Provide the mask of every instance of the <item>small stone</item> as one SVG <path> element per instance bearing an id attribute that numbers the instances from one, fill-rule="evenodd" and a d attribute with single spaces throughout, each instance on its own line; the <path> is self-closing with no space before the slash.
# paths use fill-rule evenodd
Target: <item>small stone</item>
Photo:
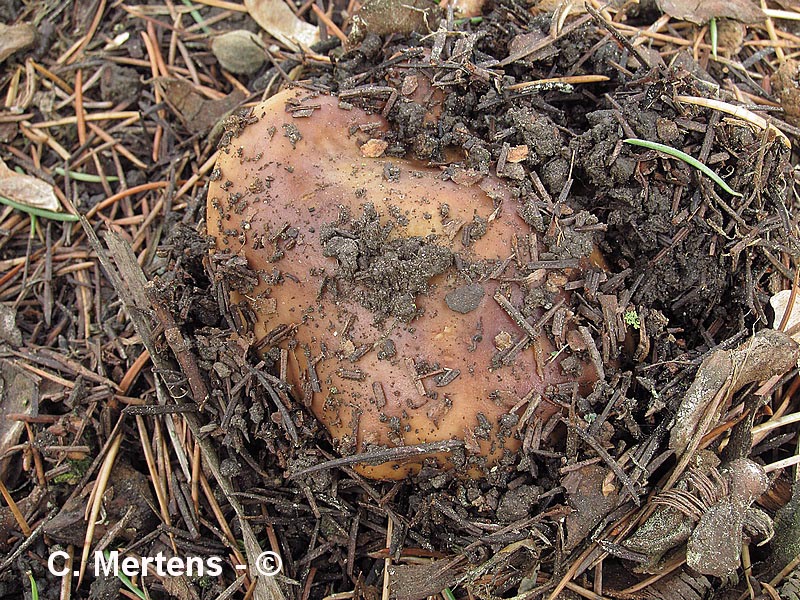
<path id="1" fill-rule="evenodd" d="M 228 366 L 221 362 L 217 361 L 213 365 L 214 370 L 221 379 L 228 379 L 231 375 L 231 371 Z"/>
<path id="2" fill-rule="evenodd" d="M 13 347 L 18 347 L 22 345 L 22 334 L 16 323 L 17 311 L 13 308 L 4 304 L 0 306 L 0 341 L 7 342 Z"/>
<path id="3" fill-rule="evenodd" d="M 485 293 L 483 287 L 479 284 L 465 284 L 449 293 L 445 297 L 445 302 L 450 309 L 461 314 L 466 314 L 478 308 L 482 300 Z"/>
<path id="4" fill-rule="evenodd" d="M 226 33 L 214 39 L 211 44 L 211 50 L 223 68 L 233 73 L 249 75 L 259 70 L 266 61 L 266 54 L 260 38 L 248 30 L 235 30 Z"/>
<path id="5" fill-rule="evenodd" d="M 485 175 L 476 169 L 455 168 L 451 178 L 453 182 L 466 187 L 470 186 L 482 180 Z"/>
<path id="6" fill-rule="evenodd" d="M 242 468 L 241 464 L 237 461 L 230 458 L 225 458 L 220 463 L 220 470 L 225 476 L 230 477 L 235 477 L 241 474 Z"/>
<path id="7" fill-rule="evenodd" d="M 513 522 L 527 517 L 538 499 L 541 491 L 538 487 L 527 485 L 522 485 L 517 488 L 507 491 L 500 500 L 497 512 L 497 517 L 500 522 L 505 523 Z"/>

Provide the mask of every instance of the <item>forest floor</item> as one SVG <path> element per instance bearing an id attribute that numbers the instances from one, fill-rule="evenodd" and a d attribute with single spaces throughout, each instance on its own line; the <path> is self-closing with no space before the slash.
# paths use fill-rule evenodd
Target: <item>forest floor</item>
<path id="1" fill-rule="evenodd" d="M 0 453 L 0 598 L 351 599 L 600 598 L 800 598 L 799 395 L 795 307 L 800 259 L 796 158 L 800 135 L 800 7 L 787 2 L 535 2 L 504 0 L 450 10 L 421 0 L 321 1 L 247 0 L 244 5 L 220 0 L 75 0 L 59 3 L 7 0 L 0 6 Z M 527 294 L 514 322 L 545 312 L 549 321 L 537 323 L 558 349 L 562 366 L 574 356 L 600 374 L 593 386 L 559 385 L 548 418 L 539 420 L 528 396 L 512 409 L 521 448 L 478 479 L 432 465 L 400 481 L 369 480 L 355 465 L 398 454 L 343 455 L 287 376 L 290 322 L 255 340 L 228 295 L 244 278 L 265 276 L 234 260 L 212 259 L 205 208 L 217 160 L 254 104 L 290 87 L 339 97 L 388 121 L 388 144 L 378 152 L 441 167 L 442 177 L 466 187 L 482 179 L 500 182 L 517 204 L 534 242 L 514 254 Z M 223 557 L 221 575 L 153 573 L 129 578 L 94 573 L 94 552 L 117 549 L 131 556 Z M 256 558 L 265 550 L 282 557 L 281 573 L 259 577 Z M 603 258 L 576 277 L 555 277 L 592 252 Z M 438 99 L 435 114 L 413 96 L 423 81 Z M 63 578 L 49 571 L 48 558 L 59 550 L 71 566 Z M 539 290 L 545 277 L 565 293 L 559 303 Z M 564 337 L 565 319 L 582 333 Z"/>

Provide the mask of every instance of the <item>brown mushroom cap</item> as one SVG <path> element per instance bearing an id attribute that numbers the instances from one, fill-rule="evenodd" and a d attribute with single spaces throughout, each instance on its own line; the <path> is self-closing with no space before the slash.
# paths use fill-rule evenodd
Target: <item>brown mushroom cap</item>
<path id="1" fill-rule="evenodd" d="M 494 464 L 505 451 L 515 452 L 520 445 L 509 410 L 523 399 L 545 394 L 546 385 L 570 380 L 549 357 L 554 348 L 545 334 L 537 337 L 503 365 L 501 348 L 522 338 L 522 330 L 493 297 L 500 292 L 515 307 L 522 308 L 524 291 L 513 253 L 518 244 L 537 245 L 529 227 L 518 215 L 516 203 L 498 180 L 488 177 L 467 187 L 444 179 L 442 169 L 384 155 L 388 128 L 384 119 L 355 108 L 343 110 L 335 97 L 286 90 L 254 108 L 249 117 L 241 117 L 219 160 L 208 195 L 208 233 L 216 238 L 216 250 L 246 257 L 250 267 L 263 274 L 253 291 L 232 294 L 232 301 L 253 309 L 255 320 L 251 325 L 255 340 L 262 340 L 280 326 L 292 325 L 294 334 L 278 344 L 288 350 L 288 381 L 331 434 L 341 453 L 350 454 L 374 447 L 406 445 L 453 439 L 464 440 L 469 461 L 479 468 Z M 408 462 L 358 467 L 364 475 L 395 480 L 420 469 L 421 457 Z M 564 286 L 564 275 L 528 279 L 531 286 Z M 577 374 L 581 382 L 595 379 L 591 366 Z M 438 456 L 444 466 L 451 457 Z"/>

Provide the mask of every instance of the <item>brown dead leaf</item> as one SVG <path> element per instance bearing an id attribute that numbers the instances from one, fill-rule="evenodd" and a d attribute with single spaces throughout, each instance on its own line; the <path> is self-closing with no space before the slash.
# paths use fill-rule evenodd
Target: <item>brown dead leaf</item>
<path id="1" fill-rule="evenodd" d="M 362 145 L 360 148 L 362 156 L 369 158 L 376 158 L 382 156 L 384 152 L 388 147 L 388 141 L 372 138 Z"/>
<path id="2" fill-rule="evenodd" d="M 252 18 L 266 31 L 281 43 L 294 50 L 300 50 L 299 45 L 308 47 L 317 42 L 319 34 L 317 27 L 297 17 L 283 0 L 244 0 L 244 4 Z"/>
<path id="3" fill-rule="evenodd" d="M 786 121 L 793 125 L 797 126 L 800 122 L 800 63 L 794 60 L 785 60 L 772 76 L 771 80 L 773 92 L 777 97 L 784 111 Z"/>
<path id="4" fill-rule="evenodd" d="M 34 43 L 36 36 L 36 30 L 33 25 L 26 23 L 21 23 L 10 26 L 0 23 L 0 63 L 16 52 L 30 46 Z"/>
<path id="5" fill-rule="evenodd" d="M 61 211 L 61 206 L 55 194 L 51 185 L 35 177 L 18 173 L 8 168 L 5 162 L 0 158 L 0 196 L 21 204 L 31 207 L 53 211 Z"/>
<path id="6" fill-rule="evenodd" d="M 657 5 L 661 11 L 676 19 L 690 22 L 701 25 L 709 21 L 713 18 L 729 18 L 745 23 L 756 23 L 764 21 L 766 17 L 759 7 L 751 0 L 657 0 Z"/>
<path id="7" fill-rule="evenodd" d="M 19 420 L 12 420 L 7 417 L 13 414 L 23 414 L 34 416 L 38 415 L 39 405 L 39 390 L 37 382 L 32 375 L 7 360 L 3 360 L 0 364 L 0 455 L 5 455 L 10 448 L 18 443 L 20 437 L 24 431 L 24 423 Z M 0 461 L 0 479 L 8 481 L 8 470 L 11 459 Z"/>
<path id="8" fill-rule="evenodd" d="M 562 482 L 567 494 L 569 504 L 573 511 L 566 518 L 567 539 L 565 545 L 570 550 L 580 544 L 596 525 L 616 506 L 618 495 L 614 490 L 604 489 L 604 482 L 606 475 L 606 469 L 598 465 L 588 465 L 570 472 L 563 477 Z"/>
<path id="9" fill-rule="evenodd" d="M 450 558 L 431 561 L 425 564 L 403 565 L 390 565 L 388 573 L 393 597 L 397 600 L 420 600 L 437 595 L 444 589 L 456 585 L 462 576 L 463 568 L 458 562 Z"/>
<path id="10" fill-rule="evenodd" d="M 193 133 L 205 134 L 224 116 L 244 100 L 244 94 L 238 90 L 234 90 L 226 97 L 215 100 L 209 99 L 196 90 L 192 84 L 182 79 L 166 78 L 157 78 L 156 83 L 166 102 L 179 118 L 186 128 Z"/>

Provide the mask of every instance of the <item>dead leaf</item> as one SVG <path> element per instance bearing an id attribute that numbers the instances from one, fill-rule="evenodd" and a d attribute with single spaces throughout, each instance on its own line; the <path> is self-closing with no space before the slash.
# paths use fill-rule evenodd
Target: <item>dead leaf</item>
<path id="1" fill-rule="evenodd" d="M 369 158 L 376 158 L 382 156 L 384 152 L 388 147 L 388 141 L 372 138 L 362 145 L 360 148 L 362 156 Z"/>
<path id="2" fill-rule="evenodd" d="M 777 97 L 784 111 L 784 117 L 786 121 L 793 125 L 797 126 L 800 122 L 800 85 L 798 82 L 800 79 L 800 63 L 794 60 L 785 60 L 771 77 L 772 91 Z"/>
<path id="3" fill-rule="evenodd" d="M 92 540 L 98 541 L 123 518 L 127 522 L 118 535 L 123 540 L 137 539 L 139 533 L 153 530 L 155 516 L 151 507 L 156 505 L 150 485 L 149 477 L 132 467 L 128 462 L 120 458 L 114 463 L 103 504 L 106 518 L 95 526 Z M 83 545 L 86 534 L 86 499 L 79 495 L 65 502 L 58 514 L 45 525 L 44 532 L 58 542 L 64 544 Z"/>
<path id="4" fill-rule="evenodd" d="M 570 507 L 574 509 L 566 518 L 567 539 L 564 547 L 571 550 L 584 540 L 589 533 L 617 504 L 618 494 L 614 491 L 603 490 L 606 473 L 606 469 L 598 465 L 588 465 L 568 473 L 562 478 L 562 484 L 566 491 Z"/>
<path id="5" fill-rule="evenodd" d="M 244 94 L 238 90 L 234 90 L 226 97 L 215 100 L 209 99 L 196 90 L 192 84 L 182 79 L 166 78 L 157 78 L 156 83 L 166 102 L 176 114 L 187 129 L 193 133 L 206 134 L 223 117 L 244 100 Z"/>
<path id="6" fill-rule="evenodd" d="M 437 595 L 444 589 L 456 585 L 462 576 L 464 570 L 457 561 L 449 558 L 432 561 L 424 564 L 404 565 L 390 564 L 389 569 L 389 579 L 391 583 L 390 587 L 396 600 L 419 600 Z"/>
<path id="7" fill-rule="evenodd" d="M 257 71 L 266 61 L 266 55 L 263 43 L 259 37 L 247 30 L 234 30 L 216 37 L 211 44 L 212 51 L 222 67 L 235 74 L 251 74 Z"/>
<path id="8" fill-rule="evenodd" d="M 57 212 L 61 211 L 61 206 L 55 194 L 51 185 L 33 176 L 18 173 L 8 168 L 5 162 L 0 158 L 0 196 L 26 206 Z"/>
<path id="9" fill-rule="evenodd" d="M 26 23 L 21 23 L 10 26 L 0 23 L 0 63 L 16 52 L 30 46 L 35 42 L 36 34 L 36 30 L 33 25 Z"/>
<path id="10" fill-rule="evenodd" d="M 14 414 L 38 415 L 39 401 L 39 390 L 35 377 L 4 359 L 0 364 L 0 455 L 4 455 L 10 448 L 18 443 L 20 437 L 24 430 L 24 423 L 19 420 L 10 420 L 8 416 Z M 0 461 L 0 480 L 8 482 L 8 470 L 11 459 Z"/>
<path id="11" fill-rule="evenodd" d="M 310 46 L 317 42 L 319 34 L 317 27 L 297 17 L 283 0 L 245 0 L 244 4 L 252 18 L 266 31 L 280 42 L 293 50 L 300 50 L 299 46 Z"/>
<path id="12" fill-rule="evenodd" d="M 787 289 L 777 293 L 770 298 L 770 303 L 773 309 L 774 313 L 773 329 L 780 329 L 793 291 Z M 783 331 L 791 331 L 800 321 L 800 295 L 796 295 L 792 305 L 790 313 Z M 798 333 L 791 337 L 797 340 Z"/>
<path id="13" fill-rule="evenodd" d="M 414 32 L 428 33 L 436 27 L 443 10 L 431 0 L 367 0 L 353 17 L 350 35 L 350 40 L 355 43 L 360 41 L 369 33 L 381 36 L 395 33 L 404 35 Z"/>
<path id="14" fill-rule="evenodd" d="M 711 428 L 716 425 L 720 416 L 735 393 L 747 384 L 766 380 L 776 375 L 781 375 L 794 367 L 800 357 L 800 345 L 783 332 L 765 328 L 755 334 L 737 348 L 731 350 L 719 349 L 713 351 L 702 362 L 691 385 L 682 400 L 670 433 L 669 447 L 681 456 Z"/>
<path id="15" fill-rule="evenodd" d="M 745 23 L 756 23 L 763 22 L 766 17 L 759 7 L 750 0 L 657 0 L 657 5 L 661 11 L 676 19 L 690 22 L 700 25 L 704 24 L 714 18 L 729 18 Z"/>

